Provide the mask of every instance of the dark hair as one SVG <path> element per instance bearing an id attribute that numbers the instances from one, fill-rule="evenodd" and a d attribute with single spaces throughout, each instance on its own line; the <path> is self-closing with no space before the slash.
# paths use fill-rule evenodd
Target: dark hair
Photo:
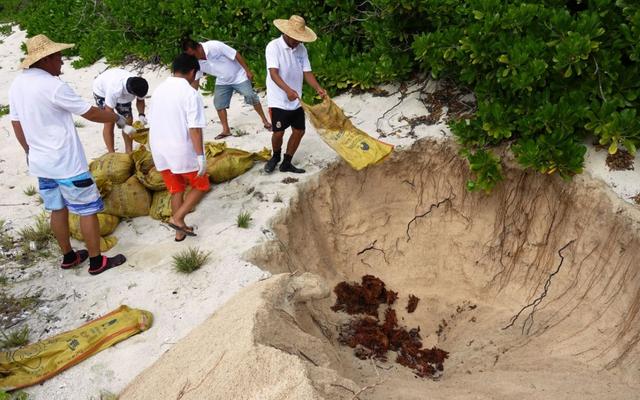
<path id="1" fill-rule="evenodd" d="M 185 52 L 190 49 L 195 51 L 198 47 L 199 43 L 195 41 L 188 37 L 182 40 L 181 44 L 181 48 L 183 52 Z"/>
<path id="2" fill-rule="evenodd" d="M 126 82 L 126 88 L 129 93 L 133 94 L 139 98 L 145 97 L 148 92 L 149 87 L 148 83 L 144 78 L 140 77 L 129 77 Z"/>
<path id="3" fill-rule="evenodd" d="M 174 60 L 172 64 L 172 72 L 177 73 L 186 74 L 194 70 L 197 72 L 200 70 L 200 66 L 197 57 L 184 53 L 180 53 Z"/>

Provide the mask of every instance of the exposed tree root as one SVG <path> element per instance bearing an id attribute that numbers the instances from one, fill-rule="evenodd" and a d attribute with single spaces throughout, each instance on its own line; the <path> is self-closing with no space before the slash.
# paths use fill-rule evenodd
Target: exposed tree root
<path id="1" fill-rule="evenodd" d="M 531 311 L 523 323 L 522 330 L 522 334 L 528 334 L 534 321 L 534 314 L 538 306 L 548 294 L 548 290 L 550 286 L 552 278 L 559 272 L 564 261 L 564 257 L 561 252 L 576 241 L 574 238 L 557 251 L 561 260 L 555 271 L 550 274 L 544 284 L 543 292 L 532 302 L 523 307 L 515 316 L 513 316 L 509 324 L 502 328 L 503 331 L 513 326 L 522 313 L 531 307 Z"/>

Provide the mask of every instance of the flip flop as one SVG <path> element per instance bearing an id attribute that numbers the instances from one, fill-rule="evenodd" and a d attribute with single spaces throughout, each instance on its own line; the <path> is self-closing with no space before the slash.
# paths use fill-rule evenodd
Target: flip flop
<path id="1" fill-rule="evenodd" d="M 89 255 L 88 251 L 83 249 L 75 252 L 76 256 L 75 260 L 69 263 L 61 263 L 61 268 L 64 269 L 70 269 L 75 267 L 83 263 L 89 256 Z"/>
<path id="2" fill-rule="evenodd" d="M 92 275 L 97 275 L 107 270 L 118 266 L 126 262 L 126 258 L 123 254 L 119 254 L 113 257 L 102 256 L 103 258 L 101 266 L 97 268 L 93 269 L 89 268 L 88 272 Z"/>
<path id="3" fill-rule="evenodd" d="M 228 137 L 233 135 L 230 133 L 221 133 L 214 137 L 215 140 L 219 140 Z"/>
<path id="4" fill-rule="evenodd" d="M 181 239 L 175 238 L 174 239 L 175 242 L 181 242 L 185 240 L 187 236 L 185 233 L 184 235 Z"/>
<path id="5" fill-rule="evenodd" d="M 187 236 L 197 236 L 197 234 L 195 233 L 187 227 L 185 226 L 182 227 L 177 225 L 170 222 L 167 222 L 167 225 L 175 230 L 183 233 Z"/>

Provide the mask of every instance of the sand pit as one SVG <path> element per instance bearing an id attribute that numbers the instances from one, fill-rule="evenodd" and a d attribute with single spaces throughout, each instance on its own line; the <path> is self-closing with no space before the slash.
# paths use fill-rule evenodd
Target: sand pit
<path id="1" fill-rule="evenodd" d="M 615 197 L 603 184 L 583 175 L 570 182 L 506 167 L 506 181 L 490 195 L 466 192 L 467 168 L 450 143 L 422 141 L 406 152 L 398 153 L 381 165 L 358 173 L 339 163 L 302 188 L 289 210 L 274 223 L 275 240 L 250 252 L 249 258 L 259 266 L 281 274 L 244 290 L 146 370 L 122 393 L 122 399 L 288 399 L 517 399 L 634 399 L 640 390 L 640 222 L 640 211 Z M 415 377 L 413 371 L 396 363 L 356 359 L 353 350 L 338 343 L 338 327 L 350 319 L 347 314 L 330 311 L 336 296 L 330 292 L 339 281 L 357 281 L 367 273 L 377 276 L 400 295 L 396 309 L 400 325 L 419 327 L 426 348 L 436 345 L 450 353 L 442 376 L 437 381 Z M 416 310 L 409 315 L 405 309 L 410 294 L 421 298 Z"/>

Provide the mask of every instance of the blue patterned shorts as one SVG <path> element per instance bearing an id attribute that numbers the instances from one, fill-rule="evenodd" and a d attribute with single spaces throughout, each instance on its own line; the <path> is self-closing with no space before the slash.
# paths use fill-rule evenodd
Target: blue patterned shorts
<path id="1" fill-rule="evenodd" d="M 104 209 L 104 204 L 97 187 L 90 173 L 86 172 L 79 175 L 65 179 L 38 178 L 39 192 L 42 197 L 45 209 L 51 211 L 61 210 L 66 207 L 72 213 L 82 216 L 86 216 L 96 214 Z"/>

